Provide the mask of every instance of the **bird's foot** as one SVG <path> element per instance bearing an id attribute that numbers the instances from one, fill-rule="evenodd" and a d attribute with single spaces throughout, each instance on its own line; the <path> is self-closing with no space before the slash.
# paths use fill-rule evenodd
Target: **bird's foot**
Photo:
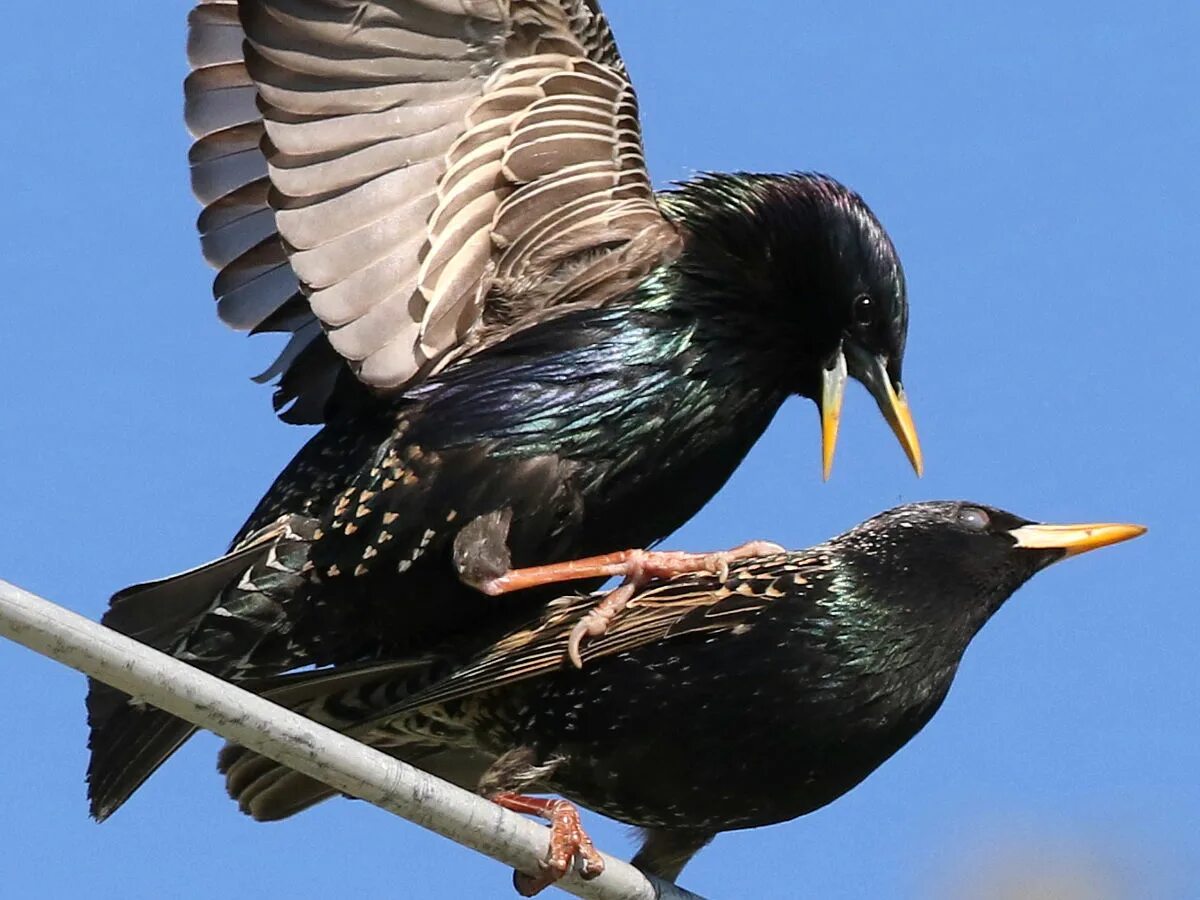
<path id="1" fill-rule="evenodd" d="M 489 799 L 501 807 L 517 812 L 536 815 L 550 822 L 551 834 L 549 851 L 537 874 L 515 872 L 513 881 L 516 889 L 522 896 L 531 897 L 557 881 L 569 872 L 574 861 L 578 861 L 580 877 L 589 880 L 599 876 L 604 870 L 603 859 L 582 827 L 578 810 L 573 804 L 565 800 L 531 797 L 508 791 L 492 794 Z"/>
<path id="2" fill-rule="evenodd" d="M 567 655 L 573 665 L 580 670 L 583 666 L 581 648 L 583 641 L 590 637 L 599 637 L 606 633 L 612 619 L 624 610 L 637 591 L 639 584 L 632 581 L 628 581 L 606 594 L 572 629 L 568 638 Z"/>
<path id="3" fill-rule="evenodd" d="M 784 548 L 772 542 L 759 540 L 748 542 L 732 549 L 711 553 L 693 553 L 681 551 L 650 551 L 634 549 L 546 565 L 509 570 L 501 575 L 476 583 L 480 590 L 493 596 L 523 589 L 589 578 L 619 576 L 629 583 L 642 584 L 654 578 L 668 578 L 683 574 L 708 571 L 725 581 L 731 562 L 753 557 L 784 552 Z"/>
<path id="4" fill-rule="evenodd" d="M 649 551 L 636 549 L 541 566 L 510 570 L 498 577 L 481 582 L 479 588 L 491 596 L 521 589 L 586 578 L 620 576 L 624 583 L 604 596 L 573 628 L 568 639 L 567 656 L 573 665 L 582 669 L 581 646 L 586 639 L 605 635 L 611 622 L 629 603 L 637 591 L 651 580 L 704 571 L 710 572 L 723 582 L 728 578 L 730 564 L 738 560 L 784 552 L 784 548 L 772 542 L 759 540 L 748 542 L 732 549 L 710 553 L 692 553 L 680 551 Z"/>

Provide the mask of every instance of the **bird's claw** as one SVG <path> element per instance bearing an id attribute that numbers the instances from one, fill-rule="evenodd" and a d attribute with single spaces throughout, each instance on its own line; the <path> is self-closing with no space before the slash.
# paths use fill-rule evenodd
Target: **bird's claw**
<path id="1" fill-rule="evenodd" d="M 731 562 L 761 555 L 773 555 L 785 551 L 780 545 L 766 541 L 751 541 L 730 550 L 706 554 L 671 551 L 628 550 L 551 564 L 508 570 L 491 577 L 481 578 L 468 582 L 484 593 L 493 596 L 520 590 L 582 579 L 616 577 L 641 585 L 653 578 L 667 578 L 706 570 L 726 580 Z"/>
<path id="2" fill-rule="evenodd" d="M 629 581 L 606 594 L 579 622 L 574 625 L 568 637 L 567 654 L 572 664 L 580 670 L 583 666 L 581 647 L 586 638 L 602 636 L 607 633 L 611 620 L 627 607 L 639 585 L 636 581 Z"/>
<path id="3" fill-rule="evenodd" d="M 724 553 L 716 553 L 711 555 L 706 567 L 719 581 L 724 582 L 728 580 L 729 572 L 729 561 L 728 554 Z"/>
<path id="4" fill-rule="evenodd" d="M 475 582 L 478 589 L 492 596 L 517 590 L 584 578 L 617 576 L 623 578 L 622 584 L 604 596 L 572 629 L 568 637 L 566 655 L 575 668 L 582 668 L 581 647 L 586 639 L 605 635 L 614 617 L 628 605 L 637 591 L 655 578 L 671 578 L 690 573 L 708 572 L 723 582 L 728 580 L 731 563 L 758 556 L 768 556 L 785 552 L 784 548 L 774 542 L 755 540 L 725 551 L 704 554 L 672 551 L 629 550 L 548 565 L 509 570 L 498 576 Z"/>
<path id="5" fill-rule="evenodd" d="M 756 540 L 728 550 L 705 554 L 697 554 L 673 551 L 626 551 L 621 562 L 625 582 L 604 596 L 570 631 L 566 651 L 568 659 L 578 670 L 583 668 L 581 648 L 585 640 L 606 634 L 611 621 L 628 606 L 637 591 L 654 578 L 667 578 L 698 571 L 710 572 L 721 582 L 728 581 L 731 562 L 785 552 L 783 547 L 773 542 Z"/>
<path id="6" fill-rule="evenodd" d="M 708 572 L 722 582 L 728 580 L 731 563 L 760 556 L 774 555 L 786 552 L 782 546 L 774 542 L 762 540 L 754 540 L 730 549 L 704 554 L 697 554 L 673 551 L 637 551 L 642 555 L 631 564 L 637 566 L 634 577 L 643 583 L 652 578 L 669 578 L 700 571 Z"/>
<path id="7" fill-rule="evenodd" d="M 532 897 L 565 876 L 575 864 L 581 878 L 588 880 L 598 877 L 604 870 L 603 858 L 582 826 L 578 809 L 566 800 L 545 800 L 510 794 L 497 794 L 493 800 L 506 808 L 538 815 L 550 822 L 550 845 L 546 859 L 540 862 L 537 874 L 514 872 L 513 883 L 518 893 L 526 897 Z"/>

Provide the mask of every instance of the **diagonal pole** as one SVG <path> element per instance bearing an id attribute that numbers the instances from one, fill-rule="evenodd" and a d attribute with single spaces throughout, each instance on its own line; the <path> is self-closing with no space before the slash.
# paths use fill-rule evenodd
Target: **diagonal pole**
<path id="1" fill-rule="evenodd" d="M 516 869 L 532 871 L 548 851 L 548 829 L 378 751 L 0 579 L 0 635 L 18 643 L 346 793 L 358 797 Z M 678 886 L 650 878 L 624 862 L 605 855 L 605 873 L 589 883 L 572 874 L 556 885 L 576 896 L 601 900 L 703 900 Z"/>

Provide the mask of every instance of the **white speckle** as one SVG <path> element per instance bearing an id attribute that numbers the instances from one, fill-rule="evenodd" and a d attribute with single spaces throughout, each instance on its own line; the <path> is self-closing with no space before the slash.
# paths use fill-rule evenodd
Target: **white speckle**
<path id="1" fill-rule="evenodd" d="M 267 568 L 285 572 L 290 571 L 287 567 L 280 563 L 277 556 L 277 547 L 273 544 L 268 553 L 265 563 Z"/>
<path id="2" fill-rule="evenodd" d="M 211 614 L 221 617 L 228 617 L 232 618 L 233 614 L 228 610 L 222 606 L 213 609 Z"/>

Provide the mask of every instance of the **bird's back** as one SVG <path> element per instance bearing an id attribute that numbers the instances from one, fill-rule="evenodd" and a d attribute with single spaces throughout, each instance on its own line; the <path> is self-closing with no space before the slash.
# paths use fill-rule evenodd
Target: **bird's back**
<path id="1" fill-rule="evenodd" d="M 137 603 L 137 616 L 129 614 L 137 586 L 118 594 L 105 621 L 221 676 L 237 680 L 266 677 L 308 665 L 330 665 L 407 654 L 465 634 L 498 634 L 532 616 L 555 592 L 528 592 L 517 597 L 489 598 L 463 583 L 459 574 L 463 527 L 494 516 L 504 521 L 492 545 L 480 551 L 501 566 L 545 563 L 655 542 L 688 520 L 722 485 L 777 410 L 781 395 L 752 384 L 737 393 L 735 375 L 707 361 L 692 345 L 693 323 L 654 303 L 634 309 L 585 310 L 545 322 L 452 368 L 420 389 L 329 424 L 313 437 L 275 482 L 239 534 L 230 556 L 157 586 L 153 602 Z M 118 802 L 191 731 L 161 716 L 112 716 L 106 687 L 92 686 L 93 784 L 109 782 L 106 771 L 130 766 L 138 777 L 121 778 L 109 794 Z M 123 759 L 119 745 L 142 743 L 148 730 L 165 734 L 137 766 Z"/>

